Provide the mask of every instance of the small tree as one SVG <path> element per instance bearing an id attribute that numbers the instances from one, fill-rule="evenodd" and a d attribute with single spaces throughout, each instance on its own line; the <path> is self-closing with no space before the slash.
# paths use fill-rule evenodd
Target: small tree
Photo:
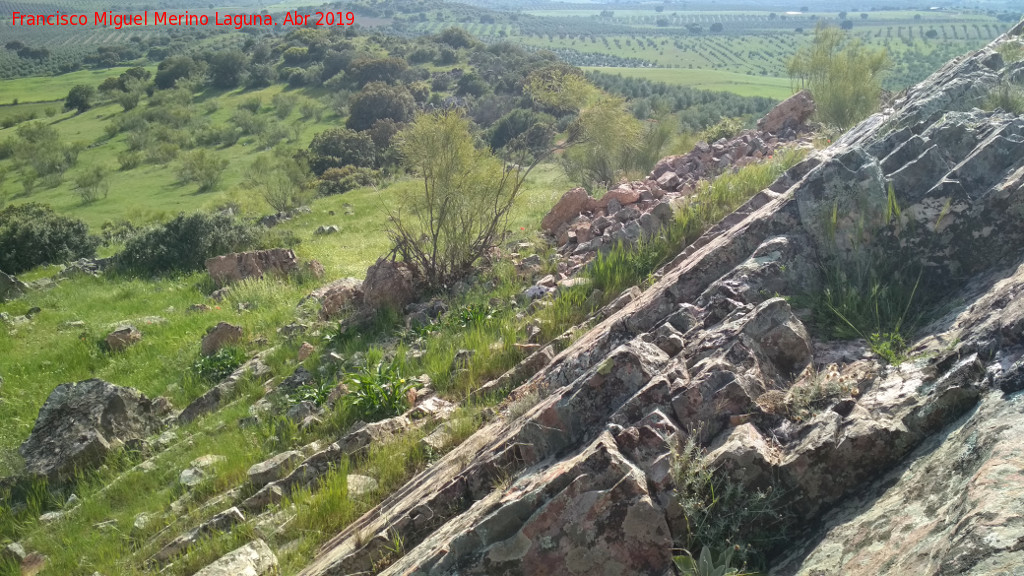
<path id="1" fill-rule="evenodd" d="M 69 92 L 65 99 L 64 110 L 75 110 L 80 113 L 88 110 L 91 106 L 91 99 L 95 93 L 95 89 L 89 85 L 75 85 Z"/>
<path id="2" fill-rule="evenodd" d="M 271 208 L 278 212 L 287 212 L 307 203 L 313 198 L 313 191 L 309 181 L 308 171 L 292 157 L 269 154 L 259 155 L 247 169 L 242 185 L 259 193 Z"/>
<path id="3" fill-rule="evenodd" d="M 204 192 L 214 189 L 219 182 L 223 172 L 227 165 L 227 161 L 217 157 L 215 154 L 204 149 L 198 149 L 181 154 L 180 179 L 185 183 L 193 182 L 199 184 L 198 192 Z"/>
<path id="4" fill-rule="evenodd" d="M 75 179 L 75 191 L 80 197 L 83 204 L 88 204 L 96 201 L 102 195 L 105 199 L 109 190 L 109 183 L 107 177 L 107 172 L 102 166 L 95 166 L 86 170 Z"/>
<path id="5" fill-rule="evenodd" d="M 507 228 L 509 214 L 519 195 L 524 179 L 532 167 L 505 170 L 503 163 L 488 151 L 475 148 L 468 119 L 459 111 L 440 111 L 421 115 L 399 135 L 399 145 L 408 167 L 420 177 L 420 192 L 405 195 L 396 207 L 389 208 L 387 230 L 393 244 L 393 251 L 418 272 L 431 288 L 441 288 L 449 285 L 465 275 L 476 261 L 485 255 L 499 240 Z"/>
<path id="6" fill-rule="evenodd" d="M 789 63 L 788 71 L 795 84 L 810 89 L 814 97 L 820 120 L 846 130 L 872 113 L 880 102 L 882 75 L 891 66 L 885 49 L 875 50 L 866 49 L 858 40 L 850 40 L 844 32 L 837 27 L 818 24 L 812 44 L 799 50 Z"/>

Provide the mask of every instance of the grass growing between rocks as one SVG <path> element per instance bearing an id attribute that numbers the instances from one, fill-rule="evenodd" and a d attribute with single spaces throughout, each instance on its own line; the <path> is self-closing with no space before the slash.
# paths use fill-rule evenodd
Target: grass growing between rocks
<path id="1" fill-rule="evenodd" d="M 710 181 L 702 181 L 695 194 L 688 198 L 677 213 L 676 220 L 681 229 L 684 245 L 690 244 L 712 226 L 770 185 L 787 170 L 802 160 L 806 154 L 805 150 L 797 148 L 782 148 L 766 161 L 746 166 L 735 172 L 725 173 Z"/>
<path id="2" fill-rule="evenodd" d="M 696 440 L 701 434 L 694 430 L 673 456 L 672 473 L 675 481 L 677 498 L 685 523 L 685 535 L 681 542 L 683 557 L 676 562 L 682 567 L 697 568 L 701 563 L 701 557 L 718 558 L 719 575 L 745 573 L 748 566 L 763 568 L 773 552 L 787 543 L 794 519 L 782 506 L 782 494 L 774 485 L 761 489 L 746 487 L 714 468 L 713 464 Z M 684 569 L 683 573 L 703 576 L 704 572 Z"/>
<path id="3" fill-rule="evenodd" d="M 920 289 L 923 265 L 900 258 L 897 250 L 888 250 L 879 242 L 862 241 L 869 223 L 859 223 L 850 249 L 841 253 L 835 239 L 839 218 L 838 209 L 834 207 L 826 227 L 832 243 L 821 265 L 823 288 L 819 293 L 797 298 L 812 309 L 814 327 L 826 337 L 836 339 L 865 339 L 874 353 L 890 364 L 897 365 L 904 361 L 909 338 L 914 330 L 922 321 L 929 302 Z M 882 221 L 874 224 L 876 230 L 870 235 L 883 241 L 890 229 L 898 229 L 902 226 L 900 211 L 894 189 L 889 185 L 887 209 Z"/>

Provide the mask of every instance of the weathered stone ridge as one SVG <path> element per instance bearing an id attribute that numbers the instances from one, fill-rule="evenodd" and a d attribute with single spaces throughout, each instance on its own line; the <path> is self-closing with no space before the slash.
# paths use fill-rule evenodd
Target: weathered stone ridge
<path id="1" fill-rule="evenodd" d="M 807 530 L 770 572 L 777 575 L 1002 574 L 1021 565 L 1024 517 L 1019 488 L 1023 458 L 1019 447 L 1024 327 L 1024 233 L 1020 227 L 1024 126 L 1015 115 L 973 109 L 990 89 L 1014 72 L 991 47 L 954 61 L 895 103 L 892 109 L 868 119 L 824 151 L 807 159 L 707 233 L 662 270 L 658 283 L 628 300 L 514 391 L 502 414 L 327 543 L 302 575 L 351 574 L 370 570 L 397 533 L 408 551 L 381 574 L 672 574 L 671 547 L 686 535 L 670 471 L 673 449 L 696 429 L 718 469 L 751 488 L 777 482 L 786 506 Z M 860 342 L 827 342 L 813 339 L 804 313 L 779 296 L 821 290 L 821 263 L 852 258 L 865 246 L 922 264 L 921 296 L 943 296 L 932 323 L 919 332 L 907 363 L 886 367 Z M 843 389 L 807 416 L 793 419 L 784 400 L 794 387 L 826 384 Z M 555 223 L 590 200 L 572 192 L 546 226 L 557 231 Z M 525 411 L 510 406 L 532 398 L 537 403 Z M 901 210 L 891 210 L 890 186 Z"/>

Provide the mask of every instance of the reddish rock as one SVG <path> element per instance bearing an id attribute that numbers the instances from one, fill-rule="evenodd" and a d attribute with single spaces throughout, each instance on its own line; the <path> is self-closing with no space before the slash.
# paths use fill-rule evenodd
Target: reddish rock
<path id="1" fill-rule="evenodd" d="M 206 263 L 207 270 L 213 280 L 221 285 L 249 278 L 262 278 L 264 274 L 273 272 L 280 273 L 289 273 L 298 270 L 298 261 L 293 251 L 288 249 L 272 249 L 229 254 L 208 259 Z"/>
<path id="2" fill-rule="evenodd" d="M 381 258 L 377 262 L 369 267 L 363 285 L 363 302 L 366 307 L 372 310 L 376 310 L 382 307 L 390 307 L 400 310 L 415 299 L 416 291 L 413 274 L 410 268 L 404 263 Z"/>
<path id="3" fill-rule="evenodd" d="M 141 341 L 142 337 L 142 333 L 133 326 L 126 326 L 113 331 L 106 337 L 105 341 L 109 349 L 114 352 L 120 352 Z"/>
<path id="4" fill-rule="evenodd" d="M 333 318 L 356 307 L 363 302 L 364 296 L 362 282 L 354 278 L 344 278 L 335 281 L 314 291 L 302 301 L 313 299 L 320 303 L 321 308 L 319 314 L 321 319 L 326 320 Z"/>
<path id="5" fill-rule="evenodd" d="M 780 103 L 761 119 L 758 122 L 758 129 L 765 132 L 776 133 L 787 128 L 796 129 L 805 124 L 815 112 L 815 103 L 809 91 L 802 90 Z"/>
<path id="6" fill-rule="evenodd" d="M 240 341 L 242 334 L 242 328 L 225 322 L 221 322 L 209 329 L 203 339 L 201 345 L 201 354 L 205 356 L 212 355 L 225 346 L 234 344 Z"/>
<path id="7" fill-rule="evenodd" d="M 592 199 L 585 189 L 581 188 L 575 188 L 565 193 L 562 197 L 542 220 L 541 224 L 541 228 L 545 231 L 552 234 L 556 233 L 561 226 L 569 222 L 590 206 Z"/>

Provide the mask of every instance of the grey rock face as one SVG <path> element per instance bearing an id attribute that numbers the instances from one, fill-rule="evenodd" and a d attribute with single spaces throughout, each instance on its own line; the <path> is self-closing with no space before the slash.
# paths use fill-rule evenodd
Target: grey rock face
<path id="1" fill-rule="evenodd" d="M 227 554 L 198 572 L 194 576 L 263 576 L 277 573 L 278 563 L 277 559 L 270 547 L 262 540 L 258 539 Z"/>
<path id="2" fill-rule="evenodd" d="M 989 48 L 957 60 L 912 90 L 889 111 L 866 120 L 825 151 L 804 161 L 688 247 L 647 291 L 632 290 L 599 316 L 601 321 L 510 393 L 512 403 L 533 399 L 532 408 L 509 409 L 330 541 L 302 574 L 308 576 L 366 572 L 397 531 L 411 550 L 381 574 L 564 574 L 568 573 L 669 574 L 674 570 L 668 550 L 686 536 L 670 471 L 672 449 L 696 429 L 716 468 L 750 489 L 777 482 L 786 508 L 803 526 L 824 528 L 783 552 L 772 575 L 1008 574 L 1022 565 L 1021 420 L 1024 374 L 1024 250 L 1024 122 L 1012 115 L 971 109 L 1002 79 L 1018 73 Z M 915 334 L 910 361 L 888 367 L 855 342 L 815 342 L 798 307 L 781 297 L 821 290 L 823 263 L 853 264 L 865 252 L 922 264 L 921 297 L 940 297 L 932 323 Z M 655 177 L 691 170 L 677 157 L 663 160 Z M 729 142 L 698 146 L 694 154 L 725 158 Z M 829 390 L 808 408 L 795 404 L 808 391 Z M 603 233 L 624 238 L 641 231 L 617 224 Z M 775 142 L 740 139 L 751 150 L 769 149 Z M 505 489 L 495 489 L 498 477 L 510 477 Z"/>
<path id="3" fill-rule="evenodd" d="M 13 299 L 23 295 L 30 289 L 27 285 L 16 278 L 0 271 L 0 302 Z"/>
<path id="4" fill-rule="evenodd" d="M 54 389 L 44 404 L 29 437 L 19 449 L 25 459 L 27 471 L 31 474 L 57 479 L 66 477 L 74 473 L 75 468 L 88 469 L 101 464 L 105 456 L 115 447 L 147 437 L 160 427 L 160 414 L 151 400 L 136 390 L 117 386 L 99 379 L 94 379 L 75 383 L 63 384 Z"/>

